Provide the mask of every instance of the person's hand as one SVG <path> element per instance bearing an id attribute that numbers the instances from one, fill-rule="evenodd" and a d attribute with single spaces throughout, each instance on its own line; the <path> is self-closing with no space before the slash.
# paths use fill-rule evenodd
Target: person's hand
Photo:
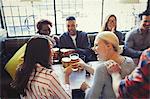
<path id="1" fill-rule="evenodd" d="M 59 36 L 58 36 L 54 34 L 55 35 L 50 36 L 56 41 L 60 40 L 59 39 Z"/>
<path id="2" fill-rule="evenodd" d="M 71 64 L 70 67 L 73 67 L 74 66 L 80 69 L 81 70 L 83 70 L 85 67 L 86 63 L 80 58 L 79 57 L 79 61 Z"/>
<path id="3" fill-rule="evenodd" d="M 76 64 L 78 64 L 78 68 L 82 70 L 85 68 L 86 64 L 81 58 L 79 58 L 79 62 Z"/>
<path id="4" fill-rule="evenodd" d="M 72 72 L 72 68 L 73 67 L 69 66 L 67 68 L 66 66 L 64 73 L 65 71 L 65 84 L 69 84 L 69 76 L 70 76 Z"/>
<path id="5" fill-rule="evenodd" d="M 80 89 L 84 91 L 88 88 L 90 88 L 88 84 L 85 82 L 83 82 L 80 87 Z"/>
<path id="6" fill-rule="evenodd" d="M 116 73 L 116 72 L 120 72 L 121 70 L 121 68 L 119 64 L 112 60 L 110 60 L 105 63 L 106 65 L 107 70 L 109 74 Z"/>
<path id="7" fill-rule="evenodd" d="M 111 32 L 113 32 L 114 34 L 115 30 L 115 26 L 114 28 L 113 26 Z"/>
<path id="8" fill-rule="evenodd" d="M 71 65 L 67 67 L 66 66 L 64 73 L 65 71 L 65 75 L 70 76 L 72 72 L 72 66 Z"/>

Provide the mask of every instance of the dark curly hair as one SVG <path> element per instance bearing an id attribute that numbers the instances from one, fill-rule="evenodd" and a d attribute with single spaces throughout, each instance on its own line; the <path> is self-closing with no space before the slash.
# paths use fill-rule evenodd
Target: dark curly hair
<path id="1" fill-rule="evenodd" d="M 36 26 L 37 28 L 37 32 L 38 34 L 40 29 L 41 30 L 43 24 L 47 24 L 51 26 L 52 28 L 52 22 L 48 20 L 44 19 L 41 19 L 43 20 L 38 21 Z"/>
<path id="2" fill-rule="evenodd" d="M 143 12 L 139 14 L 140 21 L 141 19 L 142 21 L 142 17 L 143 15 L 148 16 L 150 15 L 150 10 L 148 9 Z"/>

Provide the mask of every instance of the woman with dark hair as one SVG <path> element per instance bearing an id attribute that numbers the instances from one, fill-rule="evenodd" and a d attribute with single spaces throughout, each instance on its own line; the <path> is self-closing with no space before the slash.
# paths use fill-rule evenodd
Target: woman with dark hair
<path id="1" fill-rule="evenodd" d="M 103 25 L 101 31 L 110 31 L 114 33 L 115 33 L 119 40 L 119 44 L 122 45 L 124 44 L 123 38 L 123 34 L 119 31 L 117 31 L 117 19 L 115 15 L 111 14 L 112 15 L 108 15 L 105 20 Z"/>
<path id="2" fill-rule="evenodd" d="M 7 71 L 14 80 L 15 77 L 16 69 L 18 65 L 22 64 L 23 61 L 22 58 L 24 55 L 25 50 L 26 46 L 26 42 L 13 56 L 8 62 L 5 66 L 6 71 Z M 50 36 L 51 32 L 52 25 L 51 21 L 50 21 L 46 19 L 41 19 L 41 20 L 37 22 L 37 32 L 38 34 L 34 36 L 45 35 L 46 35 L 51 37 L 51 41 L 55 44 L 53 44 L 56 48 L 58 44 L 58 37 L 56 35 L 52 35 Z M 15 63 L 14 61 L 15 59 Z"/>
<path id="3" fill-rule="evenodd" d="M 53 45 L 51 41 L 44 36 L 39 36 L 32 38 L 27 42 L 27 46 L 25 51 L 24 60 L 23 64 L 17 69 L 15 80 L 11 84 L 12 87 L 16 89 L 19 94 L 20 94 L 21 98 L 26 99 L 37 99 L 41 98 L 41 99 L 45 98 L 60 99 L 70 99 L 70 95 L 65 92 L 65 91 L 58 81 L 58 79 L 57 77 L 51 68 L 51 66 L 53 62 L 53 54 L 52 47 Z"/>

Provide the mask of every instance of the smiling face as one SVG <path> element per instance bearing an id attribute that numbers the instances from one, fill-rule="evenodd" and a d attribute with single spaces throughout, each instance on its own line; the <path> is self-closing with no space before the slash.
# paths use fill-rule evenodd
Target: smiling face
<path id="1" fill-rule="evenodd" d="M 70 35 L 74 36 L 75 34 L 76 36 L 76 25 L 77 27 L 76 22 L 75 20 L 68 20 L 67 22 L 66 20 L 67 29 Z"/>
<path id="2" fill-rule="evenodd" d="M 109 52 L 110 50 L 108 46 L 104 41 L 105 40 L 95 39 L 94 44 L 94 50 L 97 55 L 97 59 L 99 60 L 103 60 L 104 61 L 109 59 L 109 55 L 110 53 Z"/>
<path id="3" fill-rule="evenodd" d="M 41 27 L 40 31 L 39 29 L 40 34 L 45 35 L 50 35 L 51 31 L 51 26 L 48 24 L 43 24 Z"/>
<path id="4" fill-rule="evenodd" d="M 119 45 L 119 41 L 117 37 L 113 32 L 108 31 L 105 31 L 98 33 L 95 39 L 94 44 L 94 48 L 93 48 L 96 54 L 97 54 L 97 58 L 100 60 L 106 61 L 107 60 L 115 58 L 113 57 L 118 57 L 119 55 L 120 49 Z"/>
<path id="5" fill-rule="evenodd" d="M 111 16 L 108 20 L 107 26 L 109 31 L 111 31 L 116 28 L 116 18 L 113 16 Z"/>
<path id="6" fill-rule="evenodd" d="M 143 15 L 142 18 L 141 24 L 140 25 L 141 29 L 146 31 L 146 30 L 150 29 L 150 14 L 149 16 Z"/>

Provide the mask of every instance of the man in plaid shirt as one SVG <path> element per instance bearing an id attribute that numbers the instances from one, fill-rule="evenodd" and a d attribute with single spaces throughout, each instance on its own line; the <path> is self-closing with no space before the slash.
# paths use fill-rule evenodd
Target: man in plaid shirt
<path id="1" fill-rule="evenodd" d="M 140 58 L 140 60 L 137 68 L 135 68 L 135 69 L 131 74 L 127 76 L 123 79 L 121 81 L 120 72 L 119 74 L 120 70 L 120 66 L 117 63 L 113 62 L 107 66 L 107 71 L 108 69 L 109 74 L 111 74 L 113 83 L 113 88 L 115 93 L 118 98 L 124 98 L 137 99 L 142 98 L 146 99 L 150 98 L 150 48 L 149 48 L 143 52 Z"/>

